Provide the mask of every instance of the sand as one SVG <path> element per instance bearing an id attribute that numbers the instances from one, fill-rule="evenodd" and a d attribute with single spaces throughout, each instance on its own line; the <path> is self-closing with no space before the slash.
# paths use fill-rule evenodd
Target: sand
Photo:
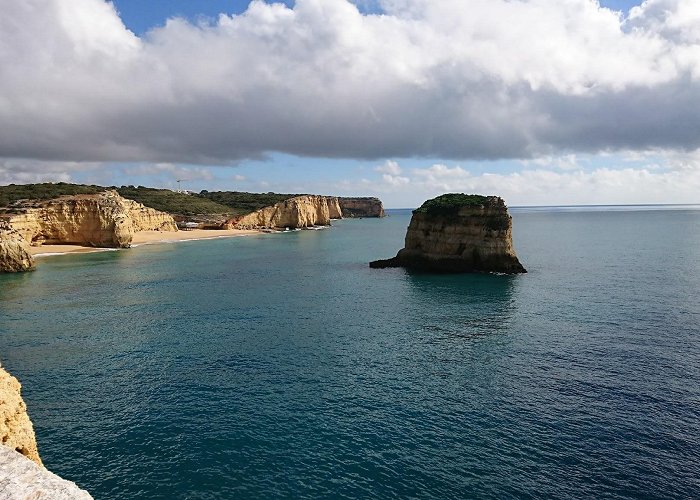
<path id="1" fill-rule="evenodd" d="M 260 231 L 254 230 L 241 230 L 237 229 L 223 230 L 209 230 L 195 229 L 193 230 L 172 232 L 146 231 L 136 232 L 132 242 L 132 246 L 165 242 L 183 241 L 216 238 L 223 238 L 260 234 Z"/>
<path id="2" fill-rule="evenodd" d="M 132 247 L 144 245 L 161 243 L 218 238 L 225 238 L 243 236 L 254 234 L 260 234 L 260 231 L 252 230 L 207 230 L 195 229 L 195 230 L 171 232 L 149 231 L 144 231 L 135 233 L 132 243 Z M 87 247 L 75 245 L 41 245 L 43 246 L 31 247 L 31 254 L 38 257 L 73 253 L 84 253 L 116 250 L 111 248 L 101 248 Z"/>

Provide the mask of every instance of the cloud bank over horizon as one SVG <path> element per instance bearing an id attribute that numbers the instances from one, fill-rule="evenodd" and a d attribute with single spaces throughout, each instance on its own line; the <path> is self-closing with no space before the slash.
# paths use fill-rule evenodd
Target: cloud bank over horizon
<path id="1" fill-rule="evenodd" d="M 596 0 L 380 0 L 381 14 L 364 14 L 349 0 L 297 0 L 293 8 L 254 0 L 244 13 L 197 24 L 176 18 L 138 38 L 125 27 L 113 5 L 102 0 L 0 0 L 4 12 L 0 20 L 0 156 L 7 173 L 22 159 L 27 170 L 11 178 L 30 178 L 45 161 L 69 171 L 104 162 L 143 162 L 203 165 L 229 165 L 277 152 L 302 157 L 348 158 L 379 162 L 383 159 L 421 157 L 460 161 L 533 160 L 555 156 L 625 152 L 691 154 L 700 149 L 700 4 L 695 0 L 648 0 L 624 14 L 601 7 Z M 407 183 L 383 172 L 385 182 Z"/>
<path id="2" fill-rule="evenodd" d="M 665 149 L 693 150 L 700 147 L 700 115 L 694 111 L 700 95 L 700 4 L 692 0 L 649 0 L 623 17 L 591 0 L 534 0 L 515 2 L 500 0 L 383 0 L 384 15 L 365 15 L 347 0 L 298 0 L 294 8 L 256 1 L 240 16 L 221 15 L 214 24 L 195 25 L 177 18 L 139 38 L 125 28 L 113 6 L 101 0 L 28 0 L 21 2 L 4 1 L 0 24 L 0 126 L 0 156 L 71 161 L 168 161 L 194 163 L 225 163 L 277 151 L 301 156 L 367 158 L 423 156 L 456 159 L 531 158 L 563 151 L 595 153 L 599 151 Z"/>
<path id="3" fill-rule="evenodd" d="M 679 159 L 672 160 L 672 164 L 656 164 L 651 161 L 640 167 L 639 158 L 620 168 L 597 167 L 585 168 L 577 164 L 576 157 L 555 158 L 548 162 L 539 161 L 519 171 L 511 172 L 472 172 L 467 168 L 457 165 L 451 166 L 439 163 L 419 168 L 403 168 L 396 161 L 388 161 L 376 168 L 381 174 L 381 180 L 362 179 L 359 186 L 354 186 L 349 191 L 371 192 L 381 196 L 390 207 L 411 208 L 419 205 L 409 201 L 428 199 L 447 192 L 479 193 L 502 196 L 512 206 L 535 205 L 609 205 L 678 203 L 683 204 L 697 203 L 700 186 L 700 154 L 694 154 L 694 163 L 683 168 Z"/>

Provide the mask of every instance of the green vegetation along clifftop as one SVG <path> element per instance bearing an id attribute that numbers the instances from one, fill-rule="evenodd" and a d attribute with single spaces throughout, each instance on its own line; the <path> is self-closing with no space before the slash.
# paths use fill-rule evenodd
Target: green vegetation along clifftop
<path id="1" fill-rule="evenodd" d="M 255 193 L 228 191 L 191 193 L 178 192 L 167 189 L 159 189 L 140 186 L 111 186 L 85 185 L 60 182 L 18 185 L 12 184 L 0 187 L 0 207 L 7 207 L 20 200 L 46 200 L 66 195 L 93 194 L 110 189 L 117 190 L 121 196 L 142 203 L 146 206 L 175 215 L 188 216 L 223 216 L 244 215 L 298 195 L 273 193 Z"/>
<path id="2" fill-rule="evenodd" d="M 219 204 L 227 206 L 235 215 L 241 215 L 251 213 L 262 208 L 267 207 L 286 200 L 301 195 L 295 194 L 283 194 L 270 192 L 266 193 L 256 193 L 229 191 L 221 191 L 211 192 L 204 190 L 199 193 L 198 196 L 211 200 Z"/>
<path id="3" fill-rule="evenodd" d="M 142 186 L 123 186 L 117 189 L 117 190 L 122 197 L 140 202 L 146 206 L 175 215 L 191 216 L 194 215 L 229 215 L 233 213 L 230 207 L 215 202 L 209 199 L 194 194 L 190 194 L 164 189 L 149 188 Z"/>
<path id="4" fill-rule="evenodd" d="M 136 201 L 156 210 L 163 211 L 175 216 L 176 220 L 191 219 L 207 222 L 218 221 L 219 224 L 230 217 L 245 215 L 303 194 L 273 193 L 256 193 L 233 191 L 210 191 L 204 190 L 199 193 L 185 192 L 131 185 L 118 187 L 112 186 L 87 185 L 58 182 L 17 185 L 13 184 L 0 186 L 0 209 L 6 208 L 21 200 L 46 200 L 68 195 L 94 194 L 108 190 L 116 190 L 122 197 Z M 373 198 L 339 198 L 341 203 L 350 216 L 384 216 L 380 200 Z M 367 207 L 356 207 L 357 202 L 365 202 L 376 205 L 376 211 L 368 211 Z"/>
<path id="5" fill-rule="evenodd" d="M 5 207 L 19 200 L 30 199 L 43 200 L 50 199 L 65 195 L 94 194 L 105 190 L 106 188 L 94 185 L 83 185 L 60 182 L 58 183 L 50 183 L 28 184 L 20 185 L 12 184 L 4 186 L 0 186 L 0 207 Z"/>

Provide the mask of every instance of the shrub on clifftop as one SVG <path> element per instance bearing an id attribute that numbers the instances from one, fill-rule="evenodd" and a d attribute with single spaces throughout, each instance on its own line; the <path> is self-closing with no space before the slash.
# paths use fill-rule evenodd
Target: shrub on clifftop
<path id="1" fill-rule="evenodd" d="M 430 215 L 447 215 L 456 214 L 461 207 L 479 207 L 487 204 L 492 197 L 472 194 L 468 195 L 459 193 L 451 193 L 441 195 L 435 198 L 426 201 L 417 209 L 413 213 L 422 213 Z"/>

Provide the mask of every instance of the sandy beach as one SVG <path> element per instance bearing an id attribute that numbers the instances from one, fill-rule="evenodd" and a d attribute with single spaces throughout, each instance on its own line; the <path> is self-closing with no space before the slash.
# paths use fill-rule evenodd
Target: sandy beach
<path id="1" fill-rule="evenodd" d="M 165 242 L 183 241 L 216 238 L 223 238 L 260 234 L 260 231 L 254 230 L 241 230 L 237 229 L 223 230 L 211 230 L 195 229 L 192 230 L 172 232 L 146 231 L 136 232 L 132 242 L 132 246 Z"/>
<path id="2" fill-rule="evenodd" d="M 254 230 L 207 230 L 195 229 L 195 230 L 171 232 L 149 231 L 144 231 L 135 233 L 132 243 L 133 247 L 144 245 L 161 243 L 218 238 L 223 238 L 243 236 L 260 233 L 260 231 Z M 31 253 L 35 256 L 47 256 L 71 253 L 85 253 L 116 250 L 111 248 L 101 248 L 87 247 L 76 245 L 41 245 L 43 246 L 31 247 Z"/>

